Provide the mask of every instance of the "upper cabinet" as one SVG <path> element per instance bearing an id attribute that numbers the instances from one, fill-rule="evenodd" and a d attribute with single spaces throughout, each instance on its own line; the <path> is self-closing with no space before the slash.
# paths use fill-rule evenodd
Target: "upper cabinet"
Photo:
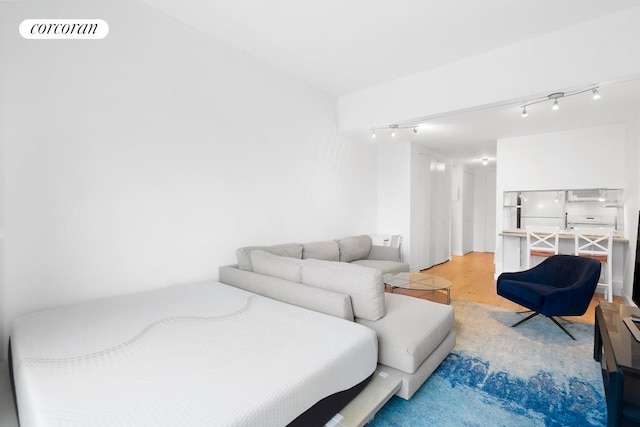
<path id="1" fill-rule="evenodd" d="M 612 227 L 620 233 L 624 232 L 624 206 L 623 191 L 619 189 L 568 189 L 570 190 L 547 191 L 513 191 L 504 193 L 503 214 L 503 225 L 505 229 L 524 228 L 528 226 L 537 227 L 558 227 L 562 230 L 570 230 L 576 227 Z"/>

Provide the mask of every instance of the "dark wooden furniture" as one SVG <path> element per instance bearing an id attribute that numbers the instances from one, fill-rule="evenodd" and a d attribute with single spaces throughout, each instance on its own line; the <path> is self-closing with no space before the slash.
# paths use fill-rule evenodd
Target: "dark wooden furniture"
<path id="1" fill-rule="evenodd" d="M 601 362 L 603 379 L 606 397 L 608 418 L 607 427 L 620 426 L 640 426 L 640 342 L 636 341 L 623 321 L 625 317 L 640 317 L 640 308 L 611 303 L 604 301 L 595 309 L 594 360 Z"/>

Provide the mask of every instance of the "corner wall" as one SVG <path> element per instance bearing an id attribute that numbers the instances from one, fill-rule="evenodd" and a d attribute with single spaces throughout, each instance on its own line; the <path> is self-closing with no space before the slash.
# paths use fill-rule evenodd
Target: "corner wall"
<path id="1" fill-rule="evenodd" d="M 5 230 L 0 315 L 4 348 L 13 318 L 28 312 L 94 299 L 193 281 L 217 278 L 219 266 L 235 262 L 235 248 L 247 245 L 319 240 L 376 231 L 376 155 L 375 148 L 339 137 L 335 98 L 194 30 L 135 1 L 106 3 L 64 2 L 3 2 L 0 7 L 4 45 L 0 59 L 6 91 L 0 98 L 5 108 L 2 117 L 5 155 L 3 161 Z M 106 19 L 111 33 L 104 40 L 23 40 L 18 33 L 18 25 L 26 17 L 88 17 Z"/>

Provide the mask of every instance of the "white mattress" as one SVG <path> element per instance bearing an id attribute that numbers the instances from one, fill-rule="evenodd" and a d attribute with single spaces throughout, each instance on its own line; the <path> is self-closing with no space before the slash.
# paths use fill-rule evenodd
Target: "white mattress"
<path id="1" fill-rule="evenodd" d="M 216 282 L 208 282 L 172 287 L 143 293 L 111 298 L 23 316 L 14 321 L 11 339 L 18 406 L 21 426 L 284 426 L 324 397 L 349 388 L 364 380 L 376 369 L 377 343 L 374 331 L 357 324 L 275 301 Z"/>

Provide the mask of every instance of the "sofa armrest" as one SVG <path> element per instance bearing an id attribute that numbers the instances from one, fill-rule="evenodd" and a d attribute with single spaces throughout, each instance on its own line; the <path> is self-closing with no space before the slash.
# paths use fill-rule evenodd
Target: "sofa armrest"
<path id="1" fill-rule="evenodd" d="M 371 250 L 367 258 L 367 259 L 372 260 L 384 260 L 400 262 L 401 260 L 399 247 L 392 247 L 372 245 Z"/>
<path id="2" fill-rule="evenodd" d="M 353 321 L 354 318 L 351 299 L 349 295 L 265 275 L 239 269 L 237 265 L 221 266 L 219 272 L 219 281 L 226 284 L 273 299 L 301 307 Z"/>

